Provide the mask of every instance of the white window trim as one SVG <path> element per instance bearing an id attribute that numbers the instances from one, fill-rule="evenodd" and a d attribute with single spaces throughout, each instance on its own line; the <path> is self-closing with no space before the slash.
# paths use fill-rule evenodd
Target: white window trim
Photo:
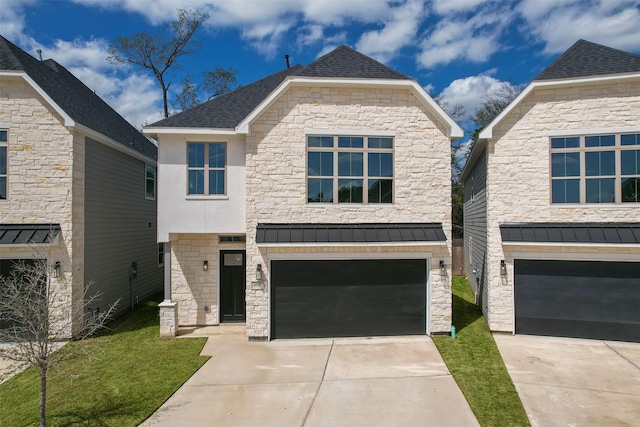
<path id="1" fill-rule="evenodd" d="M 8 202 L 9 198 L 9 126 L 0 126 L 0 131 L 6 131 L 7 135 L 6 141 L 0 141 L 0 147 L 6 147 L 6 174 L 0 176 L 4 176 L 5 180 L 5 199 L 0 199 L 0 203 Z"/>
<path id="2" fill-rule="evenodd" d="M 622 207 L 629 207 L 640 208 L 640 202 L 622 202 L 622 171 L 621 152 L 629 150 L 640 150 L 640 145 L 621 145 L 621 135 L 639 133 L 635 127 L 622 130 L 615 128 L 617 132 L 594 133 L 594 131 L 581 133 L 576 131 L 572 133 L 565 131 L 561 134 L 558 132 L 553 132 L 548 136 L 549 158 L 549 202 L 551 207 L 596 207 L 600 208 L 609 206 Z M 591 152 L 602 152 L 604 151 L 613 151 L 615 158 L 615 175 L 610 175 L 586 176 L 586 153 Z M 614 202 L 597 203 L 586 201 L 586 179 L 602 179 L 610 178 L 614 179 Z M 553 159 L 552 153 L 579 153 L 580 163 L 580 175 L 575 177 L 552 177 Z M 554 178 L 555 180 L 572 179 L 579 179 L 579 203 L 554 203 L 552 189 Z M 615 139 L 615 144 L 611 146 L 586 147 L 585 141 L 586 137 L 595 136 L 604 136 L 606 135 L 613 135 Z M 562 138 L 575 137 L 579 138 L 579 146 L 570 148 L 552 148 L 551 142 L 552 138 Z M 629 175 L 624 175 L 624 177 L 629 177 Z"/>
<path id="3" fill-rule="evenodd" d="M 186 164 L 187 168 L 186 185 L 186 200 L 216 200 L 227 200 L 228 196 L 227 192 L 228 186 L 228 149 L 228 145 L 226 142 L 216 141 L 187 141 L 186 148 Z M 212 144 L 222 144 L 225 148 L 225 161 L 224 168 L 210 168 L 208 159 L 209 155 L 209 146 Z M 205 160 L 203 168 L 191 168 L 189 165 L 189 144 L 203 144 L 205 148 L 204 160 Z M 189 170 L 204 170 L 204 194 L 193 194 L 189 193 Z M 224 170 L 224 194 L 209 194 L 209 171 L 213 170 Z"/>
<path id="4" fill-rule="evenodd" d="M 393 133 L 395 136 L 395 132 L 388 132 L 338 131 L 331 132 L 327 131 L 321 131 L 317 133 L 309 133 L 305 134 L 305 145 L 306 149 L 305 156 L 305 187 L 306 191 L 305 198 L 305 206 L 373 206 L 377 207 L 384 206 L 391 206 L 395 205 L 396 188 L 395 149 L 396 142 L 394 137 L 388 134 Z M 333 202 L 309 202 L 309 179 L 317 178 L 320 179 L 329 179 L 329 176 L 310 177 L 308 174 L 309 167 L 308 160 L 310 152 L 329 152 L 333 153 L 333 174 L 331 178 L 333 181 Z M 338 154 L 339 152 L 363 153 L 363 173 L 362 177 L 357 176 L 351 177 L 340 176 L 338 172 L 339 167 Z M 374 177 L 368 175 L 368 153 L 388 153 L 392 154 L 392 177 Z M 363 202 L 359 203 L 339 202 L 338 198 L 339 190 L 339 183 L 340 179 L 360 179 L 363 181 L 362 198 Z M 377 180 L 392 180 L 392 199 L 390 203 L 377 203 L 368 201 L 368 183 L 370 179 Z M 308 147 L 308 138 L 313 136 L 330 136 L 334 138 L 334 143 L 332 147 Z M 338 137 L 363 137 L 363 148 L 338 147 Z M 392 148 L 368 148 L 368 138 L 392 138 Z"/>
<path id="5" fill-rule="evenodd" d="M 148 200 L 156 200 L 157 190 L 158 187 L 157 184 L 158 175 L 156 166 L 146 163 L 145 162 L 144 175 L 144 187 L 145 199 Z M 153 169 L 154 173 L 153 182 L 153 196 L 149 196 L 147 193 L 147 179 L 148 181 L 147 172 L 147 168 L 150 168 L 149 167 Z"/>
<path id="6" fill-rule="evenodd" d="M 160 268 L 164 267 L 164 257 L 165 253 L 164 248 L 164 243 L 160 242 L 162 243 L 158 243 L 157 256 L 157 260 L 158 264 L 157 267 Z"/>

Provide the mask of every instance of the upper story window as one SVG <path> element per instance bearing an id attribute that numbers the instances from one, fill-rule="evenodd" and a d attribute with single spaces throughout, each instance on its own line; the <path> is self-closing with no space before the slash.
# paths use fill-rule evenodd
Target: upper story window
<path id="1" fill-rule="evenodd" d="M 226 194 L 225 176 L 226 174 L 226 143 L 188 143 L 188 195 L 222 195 Z"/>
<path id="2" fill-rule="evenodd" d="M 0 200 L 6 200 L 7 196 L 7 161 L 8 139 L 8 130 L 4 129 L 0 129 Z"/>
<path id="3" fill-rule="evenodd" d="M 574 203 L 640 203 L 640 134 L 611 134 L 609 135 L 579 136 L 551 138 L 551 200 L 553 204 Z"/>
<path id="4" fill-rule="evenodd" d="M 307 136 L 307 199 L 309 203 L 363 203 L 367 204 L 388 203 L 393 203 L 393 178 L 394 174 L 393 161 L 393 138 L 385 137 L 339 136 Z"/>
<path id="5" fill-rule="evenodd" d="M 156 192 L 156 169 L 154 166 L 146 164 L 145 167 L 145 199 L 155 200 Z"/>

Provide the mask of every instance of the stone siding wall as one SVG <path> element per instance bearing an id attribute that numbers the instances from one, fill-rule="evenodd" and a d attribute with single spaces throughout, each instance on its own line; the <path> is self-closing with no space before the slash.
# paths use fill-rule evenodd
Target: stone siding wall
<path id="1" fill-rule="evenodd" d="M 432 114 L 407 90 L 311 87 L 292 87 L 267 109 L 252 125 L 246 142 L 247 194 L 247 272 L 255 271 L 258 262 L 267 268 L 266 254 L 260 251 L 254 243 L 257 223 L 348 223 L 371 222 L 391 223 L 404 222 L 442 222 L 448 243 L 440 256 L 450 265 L 451 220 L 450 187 L 450 142 Z M 362 131 L 364 135 L 375 135 L 376 131 L 394 131 L 394 203 L 386 205 L 322 205 L 308 204 L 306 200 L 306 129 L 327 129 L 339 135 L 341 131 Z M 249 282 L 247 288 L 247 334 L 251 337 L 267 337 L 269 332 L 268 286 L 254 290 Z M 450 270 L 445 281 L 435 277 L 432 270 L 432 305 L 431 332 L 446 332 L 450 326 Z M 331 247 L 328 251 L 343 251 Z M 406 251 L 404 247 L 392 250 Z M 304 251 L 298 247 L 294 252 Z"/>
<path id="2" fill-rule="evenodd" d="M 570 206 L 550 205 L 550 131 L 579 130 L 634 127 L 640 126 L 640 81 L 633 82 L 585 85 L 578 87 L 534 90 L 493 130 L 493 139 L 488 146 L 489 154 L 487 177 L 489 185 L 487 190 L 488 204 L 488 246 L 489 298 L 488 317 L 490 329 L 498 331 L 513 331 L 513 261 L 503 249 L 500 236 L 499 223 L 511 222 L 640 222 L 640 205 L 634 204 L 600 206 L 596 205 Z M 605 247 L 566 249 L 571 252 L 592 252 L 604 254 L 616 251 Z M 506 259 L 509 273 L 507 281 L 500 276 L 500 259 Z M 550 249 L 562 253 L 563 249 L 556 248 Z"/>
<path id="3" fill-rule="evenodd" d="M 62 118 L 47 106 L 44 100 L 21 78 L 3 78 L 0 82 L 0 124 L 8 129 L 8 199 L 0 202 L 0 215 L 3 223 L 58 223 L 61 227 L 60 244 L 50 249 L 25 249 L 39 258 L 47 258 L 53 261 L 61 261 L 63 272 L 61 279 L 54 281 L 54 285 L 61 286 L 61 306 L 68 308 L 71 314 L 72 294 L 82 293 L 82 270 L 78 276 L 72 268 L 74 244 L 79 242 L 73 235 L 81 225 L 72 223 L 73 211 L 72 203 L 74 196 L 82 186 L 82 169 L 74 169 L 74 136 L 64 127 Z M 12 253 L 4 251 L 4 257 L 14 257 Z M 76 217 L 80 218 L 80 211 L 75 211 Z"/>
<path id="4" fill-rule="evenodd" d="M 175 234 L 170 236 L 171 240 L 171 269 L 172 301 L 178 303 L 178 324 L 182 326 L 205 325 L 215 325 L 219 323 L 219 302 L 218 291 L 220 250 L 244 250 L 243 244 L 218 244 L 218 234 Z M 203 260 L 208 260 L 208 271 L 203 270 Z"/>

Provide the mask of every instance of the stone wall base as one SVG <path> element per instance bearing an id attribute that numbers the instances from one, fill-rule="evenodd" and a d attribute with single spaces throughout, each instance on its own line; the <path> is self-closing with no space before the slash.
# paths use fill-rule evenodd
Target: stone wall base
<path id="1" fill-rule="evenodd" d="M 177 307 L 177 303 L 169 300 L 166 300 L 159 304 L 160 332 L 160 337 L 175 337 L 177 333 L 178 325 Z"/>

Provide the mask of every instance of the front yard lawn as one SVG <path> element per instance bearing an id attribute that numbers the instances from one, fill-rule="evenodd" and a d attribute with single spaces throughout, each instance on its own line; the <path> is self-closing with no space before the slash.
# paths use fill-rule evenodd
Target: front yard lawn
<path id="1" fill-rule="evenodd" d="M 48 387 L 47 422 L 50 427 L 75 425 L 92 426 L 136 426 L 149 416 L 207 361 L 208 357 L 198 356 L 207 339 L 160 339 L 157 302 L 148 302 L 110 325 L 111 331 L 101 336 L 80 342 L 71 343 L 66 346 L 85 346 L 89 353 L 89 357 L 80 353 L 72 359 L 66 360 L 50 373 Z M 31 368 L 0 385 L 0 426 L 31 426 L 39 424 L 39 375 Z M 60 351 L 68 351 L 65 345 Z"/>
<path id="2" fill-rule="evenodd" d="M 480 309 L 474 302 L 474 296 L 465 278 L 456 275 L 453 279 L 453 322 L 457 330 L 456 339 L 446 336 L 433 337 L 434 342 L 455 380 L 462 391 L 481 426 L 530 426 L 529 422 L 521 402 Z"/>

